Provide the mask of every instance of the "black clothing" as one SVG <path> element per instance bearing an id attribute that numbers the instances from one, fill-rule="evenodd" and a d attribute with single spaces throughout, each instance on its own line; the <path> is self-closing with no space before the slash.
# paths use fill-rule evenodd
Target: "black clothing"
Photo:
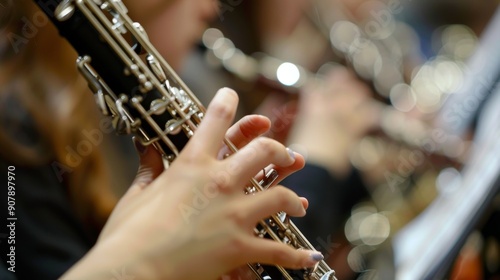
<path id="1" fill-rule="evenodd" d="M 76 216 L 67 195 L 63 183 L 59 181 L 50 165 L 38 167 L 29 167 L 15 166 L 15 215 L 16 219 L 15 224 L 15 279 L 57 279 L 86 253 L 95 242 L 97 236 L 91 236 L 87 234 L 82 224 Z M 9 246 L 2 238 L 2 248 L 1 255 L 2 263 L 7 269 L 9 265 L 6 261 Z M 7 191 L 5 187 L 2 191 L 2 212 L 6 212 Z M 1 173 L 7 175 L 7 169 L 10 164 L 0 158 L 0 167 Z M 11 272 L 6 273 L 10 276 L 14 276 Z M 5 273 L 4 266 L 1 273 Z M 6 178 L 1 182 L 7 182 Z M 4 280 L 4 274 L 0 274 Z M 4 227 L 0 232 L 4 232 Z"/>
<path id="2" fill-rule="evenodd" d="M 352 207 L 357 203 L 368 197 L 368 193 L 364 185 L 358 172 L 354 170 L 346 179 L 338 179 L 325 169 L 316 165 L 311 164 L 307 164 L 304 168 L 283 180 L 281 184 L 291 189 L 299 195 L 308 199 L 309 205 L 306 216 L 301 218 L 294 218 L 293 221 L 315 248 L 323 252 L 331 248 L 325 248 L 326 244 L 331 242 L 334 234 L 343 231 L 345 221 L 350 215 Z M 328 244 L 329 247 L 334 244 Z"/>

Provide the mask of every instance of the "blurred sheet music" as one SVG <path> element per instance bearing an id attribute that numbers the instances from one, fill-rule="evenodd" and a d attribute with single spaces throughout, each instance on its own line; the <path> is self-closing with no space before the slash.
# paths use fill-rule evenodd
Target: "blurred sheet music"
<path id="1" fill-rule="evenodd" d="M 500 9 L 498 9 L 490 21 L 488 26 L 481 36 L 479 44 L 474 53 L 468 60 L 466 70 L 464 74 L 465 78 L 461 87 L 458 91 L 450 95 L 441 109 L 436 121 L 436 125 L 449 133 L 456 135 L 462 135 L 471 125 L 477 112 L 490 93 L 495 87 L 494 83 L 498 83 L 500 76 L 500 56 L 498 52 L 500 49 Z"/>
<path id="2" fill-rule="evenodd" d="M 477 87 L 484 87 L 487 83 L 481 83 L 481 77 L 485 78 L 493 72 L 496 78 L 500 72 L 500 56 L 498 52 L 500 45 L 498 38 L 500 31 L 500 14 L 498 10 L 488 29 L 484 34 L 477 54 L 471 60 L 469 76 L 463 91 L 459 92 L 460 96 L 454 96 L 448 101 L 453 102 L 465 98 L 468 89 L 470 94 L 485 91 L 491 91 L 485 104 L 480 116 L 474 140 L 474 147 L 469 160 L 461 173 L 461 180 L 454 180 L 453 192 L 440 194 L 426 210 L 398 233 L 393 240 L 393 246 L 395 258 L 396 279 L 407 280 L 436 279 L 444 279 L 449 268 L 468 235 L 472 231 L 481 215 L 490 204 L 494 196 L 500 191 L 500 88 L 497 78 L 488 83 L 489 88 L 477 89 Z M 463 117 L 462 122 L 455 132 L 462 133 L 464 129 L 462 126 L 470 125 L 470 121 L 477 112 L 468 112 Z M 472 90 L 476 86 L 476 90 Z"/>
<path id="3" fill-rule="evenodd" d="M 467 236 L 459 233 L 468 233 L 475 225 L 480 216 L 476 215 L 484 208 L 488 206 L 492 198 L 498 191 L 500 184 L 500 136 L 500 130 L 497 129 L 487 143 L 480 147 L 462 173 L 463 177 L 455 192 L 440 196 L 419 216 L 395 236 L 393 243 L 396 271 L 396 279 L 412 280 L 431 279 L 442 279 L 444 271 L 440 271 L 451 263 Z"/>

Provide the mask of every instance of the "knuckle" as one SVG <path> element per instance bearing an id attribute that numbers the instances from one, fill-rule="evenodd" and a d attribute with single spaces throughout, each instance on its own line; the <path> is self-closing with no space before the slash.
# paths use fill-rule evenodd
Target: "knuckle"
<path id="1" fill-rule="evenodd" d="M 222 88 L 218 93 L 214 99 L 210 104 L 208 108 L 208 112 L 206 113 L 212 114 L 216 117 L 225 119 L 229 119 L 231 122 L 236 109 L 236 105 L 238 104 L 238 96 L 234 90 L 227 88 Z M 224 93 L 221 96 L 222 91 Z"/>
<path id="2" fill-rule="evenodd" d="M 216 117 L 222 119 L 226 121 L 231 121 L 233 117 L 233 113 L 234 111 L 232 107 L 227 104 L 217 104 L 213 106 L 212 107 L 211 113 Z"/>
<path id="3" fill-rule="evenodd" d="M 233 187 L 232 179 L 231 179 L 230 175 L 225 172 L 218 172 L 220 173 L 212 174 L 211 176 L 212 182 L 216 185 L 219 192 L 224 193 L 229 193 L 232 191 Z"/>
<path id="4" fill-rule="evenodd" d="M 276 142 L 268 138 L 264 137 L 260 137 L 255 140 L 256 149 L 260 152 L 269 156 L 272 157 L 276 156 L 277 152 Z"/>
<path id="5" fill-rule="evenodd" d="M 252 128 L 254 128 L 257 126 L 253 123 L 255 122 L 252 116 L 245 116 L 240 120 L 239 124 L 239 131 L 241 134 L 245 139 L 252 139 L 258 136 L 258 131 Z"/>
<path id="6" fill-rule="evenodd" d="M 285 188 L 281 187 L 275 187 L 275 192 L 276 202 L 280 208 L 280 209 L 284 210 L 288 209 L 294 204 L 294 200 L 296 196 L 293 192 Z"/>
<path id="7" fill-rule="evenodd" d="M 291 261 L 292 254 L 290 254 L 290 249 L 292 248 L 284 247 L 288 245 L 278 246 L 274 251 L 271 252 L 271 260 L 272 264 L 282 265 L 291 268 L 301 267 L 299 265 L 295 266 L 297 261 L 295 260 Z M 296 267 L 290 267 L 292 266 Z"/>
<path id="8" fill-rule="evenodd" d="M 230 184 L 223 182 L 215 182 L 216 186 L 217 186 L 218 192 L 222 193 L 223 194 L 227 194 L 231 192 L 232 190 Z"/>

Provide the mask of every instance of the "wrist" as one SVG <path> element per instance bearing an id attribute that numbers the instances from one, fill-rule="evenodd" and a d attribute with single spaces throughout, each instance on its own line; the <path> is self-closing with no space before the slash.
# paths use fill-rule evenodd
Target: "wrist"
<path id="1" fill-rule="evenodd" d="M 160 267 L 157 263 L 148 261 L 148 257 L 140 251 L 134 249 L 126 242 L 108 239 L 97 244 L 78 262 L 68 271 L 60 279 L 69 279 L 73 280 L 82 279 L 108 280 L 112 278 L 131 277 L 135 279 L 170 279 L 171 270 L 166 263 Z"/>

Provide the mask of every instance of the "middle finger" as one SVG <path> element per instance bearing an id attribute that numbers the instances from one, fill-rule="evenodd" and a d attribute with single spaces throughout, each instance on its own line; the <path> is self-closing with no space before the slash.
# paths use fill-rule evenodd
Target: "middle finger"
<path id="1" fill-rule="evenodd" d="M 226 139 L 230 141 L 237 149 L 239 149 L 244 146 L 257 137 L 263 134 L 268 131 L 271 125 L 269 119 L 263 116 L 259 115 L 250 115 L 244 117 L 228 129 L 226 135 Z M 228 145 L 224 145 L 220 151 L 218 158 L 222 158 L 224 155 L 233 153 L 233 151 L 226 146 Z"/>
<path id="2" fill-rule="evenodd" d="M 271 164 L 282 167 L 291 168 L 296 161 L 296 155 L 277 141 L 264 137 L 260 137 L 252 141 L 229 158 L 226 163 L 228 167 L 235 166 L 239 167 L 232 170 L 233 177 L 236 180 L 233 185 L 238 186 L 244 185 L 255 175 L 264 168 Z"/>

